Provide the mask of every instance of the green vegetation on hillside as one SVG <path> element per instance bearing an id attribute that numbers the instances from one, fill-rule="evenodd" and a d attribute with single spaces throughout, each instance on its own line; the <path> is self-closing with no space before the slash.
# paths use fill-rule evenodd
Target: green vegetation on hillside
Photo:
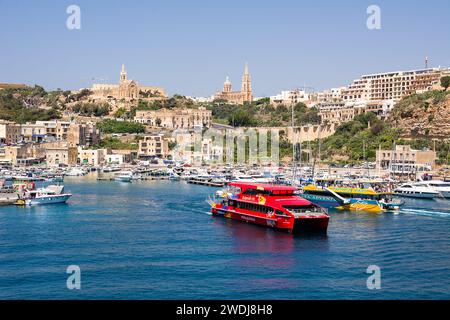
<path id="1" fill-rule="evenodd" d="M 47 92 L 41 87 L 37 85 L 33 87 L 19 88 L 12 88 L 0 90 L 0 119 L 3 119 L 19 123 L 32 122 L 39 120 L 46 120 L 57 119 L 61 117 L 60 110 L 62 106 L 58 99 L 58 94 L 54 92 Z M 40 106 L 46 106 L 46 108 L 40 108 Z"/>
<path id="2" fill-rule="evenodd" d="M 444 91 L 434 90 L 419 94 L 413 94 L 404 98 L 398 102 L 392 112 L 392 118 L 398 117 L 396 118 L 404 119 L 413 117 L 414 113 L 418 111 L 423 111 L 427 112 L 430 106 L 430 103 L 434 105 L 440 104 L 446 100 L 447 95 L 449 95 L 450 91 Z"/>
<path id="3" fill-rule="evenodd" d="M 237 127 L 266 126 L 270 127 L 285 126 L 290 126 L 292 123 L 292 108 L 281 105 L 275 107 L 271 105 L 269 99 L 263 99 L 242 105 L 231 104 L 223 100 L 215 100 L 214 102 L 205 104 L 208 109 L 212 110 L 212 116 L 217 122 L 232 125 Z M 297 126 L 307 124 L 316 124 L 320 123 L 320 118 L 317 108 L 308 108 L 304 103 L 299 103 L 294 106 L 294 125 Z"/>
<path id="4" fill-rule="evenodd" d="M 412 149 L 420 150 L 427 149 L 437 151 L 437 164 L 449 164 L 450 144 L 450 136 L 446 139 L 434 139 L 428 135 L 428 130 L 422 135 L 417 135 L 415 129 L 407 128 L 403 127 L 405 123 L 411 124 L 418 115 L 426 117 L 427 121 L 432 124 L 435 119 L 435 111 L 442 107 L 447 99 L 450 92 L 435 90 L 419 94 L 413 94 L 404 98 L 398 102 L 392 111 L 390 117 L 386 121 L 378 119 L 375 114 L 369 113 L 355 117 L 354 120 L 343 124 L 338 127 L 335 134 L 321 141 L 321 160 L 331 162 L 360 162 L 364 161 L 363 144 L 366 150 L 366 159 L 369 161 L 375 161 L 376 150 L 380 147 L 383 149 L 392 149 L 394 142 L 398 145 L 411 145 Z M 318 154 L 318 141 L 314 141 L 312 144 L 313 154 Z M 407 139 L 401 137 L 406 128 L 411 133 L 411 137 Z M 439 128 L 435 128 L 434 131 L 439 131 Z"/>
<path id="5" fill-rule="evenodd" d="M 144 133 L 145 131 L 145 127 L 141 124 L 133 122 L 127 121 L 118 121 L 110 119 L 105 119 L 97 123 L 97 127 L 104 133 Z"/>
<path id="6" fill-rule="evenodd" d="M 103 149 L 123 150 L 137 150 L 139 145 L 137 140 L 134 142 L 129 143 L 121 141 L 119 138 L 112 137 L 108 137 L 103 139 L 96 145 L 94 145 L 90 148 L 94 149 L 105 148 Z"/>
<path id="7" fill-rule="evenodd" d="M 443 77 L 442 77 L 440 81 L 441 85 L 444 89 L 445 92 L 450 86 L 450 76 L 445 76 Z"/>
<path id="8" fill-rule="evenodd" d="M 85 116 L 92 116 L 99 117 L 104 116 L 109 114 L 110 110 L 110 106 L 106 103 L 100 103 L 102 104 L 97 103 L 83 102 L 78 102 L 71 107 L 72 111 L 80 115 Z"/>
<path id="9" fill-rule="evenodd" d="M 340 125 L 336 130 L 335 134 L 322 140 L 320 149 L 321 153 L 321 160 L 334 161 L 337 159 L 345 159 L 350 162 L 358 162 L 364 160 L 364 147 L 366 151 L 365 157 L 369 161 L 375 161 L 375 151 L 381 146 L 382 149 L 390 149 L 399 136 L 397 131 L 384 121 L 378 119 L 376 115 L 372 113 L 366 113 L 355 117 L 352 121 Z M 318 141 L 314 141 L 311 145 L 317 154 L 318 152 Z"/>

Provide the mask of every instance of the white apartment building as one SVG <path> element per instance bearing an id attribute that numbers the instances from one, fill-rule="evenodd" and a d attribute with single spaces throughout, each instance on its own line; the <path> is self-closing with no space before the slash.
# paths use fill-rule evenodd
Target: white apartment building
<path id="1" fill-rule="evenodd" d="M 339 124 L 353 120 L 355 116 L 369 112 L 371 112 L 382 118 L 386 117 L 395 104 L 393 100 L 375 101 L 369 101 L 357 100 L 359 101 L 335 102 L 324 102 L 314 105 L 319 109 L 319 113 L 322 123 L 334 124 Z"/>
<path id="2" fill-rule="evenodd" d="M 26 123 L 21 125 L 21 131 L 22 139 L 26 142 L 40 142 L 44 140 L 46 136 L 47 132 L 47 128 L 44 124 L 34 123 L 30 123 Z"/>
<path id="3" fill-rule="evenodd" d="M 309 93 L 305 92 L 305 90 L 296 89 L 292 90 L 281 91 L 281 93 L 270 97 L 270 101 L 271 103 L 276 105 L 278 104 L 282 104 L 288 106 L 294 105 L 300 102 L 304 102 L 309 101 L 310 97 Z"/>
<path id="4" fill-rule="evenodd" d="M 359 79 L 354 80 L 347 89 L 342 92 L 342 96 L 345 101 L 365 100 L 369 101 L 384 100 L 392 100 L 397 101 L 410 94 L 431 90 L 433 86 L 437 84 L 444 73 L 448 72 L 449 69 L 435 68 L 429 69 L 392 72 L 364 75 Z"/>

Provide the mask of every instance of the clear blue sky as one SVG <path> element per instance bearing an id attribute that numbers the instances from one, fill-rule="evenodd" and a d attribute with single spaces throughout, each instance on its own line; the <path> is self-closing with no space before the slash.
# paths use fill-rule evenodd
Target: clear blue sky
<path id="1" fill-rule="evenodd" d="M 183 1 L 179 0 L 122 1 L 116 0 L 29 1 L 0 0 L 0 82 L 39 84 L 48 89 L 76 89 L 90 86 L 93 79 L 105 79 L 113 83 L 117 83 L 121 64 L 126 63 L 128 76 L 143 85 L 157 85 L 165 87 L 169 93 L 202 96 L 209 96 L 222 87 L 225 76 L 229 75 L 235 89 L 239 89 L 244 63 L 248 60 L 255 96 L 272 95 L 282 90 L 306 85 L 317 90 L 344 85 L 363 74 L 424 67 L 424 57 L 429 56 L 430 66 L 450 66 L 450 0 L 420 0 L 416 1 L 396 0 L 383 1 L 379 0 L 300 1 L 288 0 L 267 1 L 233 0 L 224 1 L 202 0 Z M 66 7 L 75 3 L 81 7 L 81 30 L 67 30 L 66 25 Z M 368 30 L 366 9 L 371 3 L 381 6 L 381 30 Z"/>

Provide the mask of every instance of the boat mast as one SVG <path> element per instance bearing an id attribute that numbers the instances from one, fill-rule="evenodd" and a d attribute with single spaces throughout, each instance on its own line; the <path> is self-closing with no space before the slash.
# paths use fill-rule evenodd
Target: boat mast
<path id="1" fill-rule="evenodd" d="M 367 162 L 366 151 L 366 147 L 365 140 L 363 140 L 363 155 L 365 164 L 367 167 L 367 177 L 370 178 L 370 171 L 369 164 Z"/>
<path id="2" fill-rule="evenodd" d="M 302 162 L 302 142 L 301 135 L 302 125 L 300 122 L 299 133 L 299 171 L 301 174 Z"/>
<path id="3" fill-rule="evenodd" d="M 393 146 L 391 154 L 391 158 L 389 172 L 389 177 L 391 180 L 392 171 L 394 167 L 394 153 L 396 148 L 395 141 L 393 142 Z M 395 175 L 394 176 L 395 178 Z"/>
<path id="4" fill-rule="evenodd" d="M 318 148 L 316 156 L 313 155 L 313 166 L 312 175 L 313 181 L 315 178 L 315 174 L 316 158 L 318 162 L 318 166 L 320 169 L 321 153 L 321 127 L 319 124 L 318 139 Z"/>
<path id="5" fill-rule="evenodd" d="M 293 173 L 292 178 L 292 182 L 293 186 L 295 181 L 296 181 L 296 137 L 294 129 L 294 104 L 292 104 L 291 111 L 291 117 L 292 137 L 293 139 L 292 144 L 292 167 Z"/>

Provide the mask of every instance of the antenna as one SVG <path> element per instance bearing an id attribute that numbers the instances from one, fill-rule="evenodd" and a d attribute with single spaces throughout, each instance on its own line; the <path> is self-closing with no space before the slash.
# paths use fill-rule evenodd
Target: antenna
<path id="1" fill-rule="evenodd" d="M 428 69 L 428 56 L 426 56 L 425 59 L 425 69 Z"/>

